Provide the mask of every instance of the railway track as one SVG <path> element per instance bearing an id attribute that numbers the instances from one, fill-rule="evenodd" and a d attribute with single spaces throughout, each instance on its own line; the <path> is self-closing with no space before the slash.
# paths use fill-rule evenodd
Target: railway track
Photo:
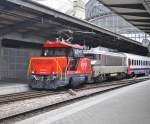
<path id="1" fill-rule="evenodd" d="M 37 114 L 43 113 L 46 111 L 57 108 L 58 107 L 64 106 L 68 104 L 70 104 L 76 101 L 89 97 L 97 94 L 102 93 L 113 90 L 114 89 L 120 88 L 125 86 L 134 84 L 140 82 L 150 79 L 150 77 L 148 77 L 144 78 L 130 79 L 118 81 L 106 82 L 98 84 L 99 83 L 93 84 L 88 84 L 78 89 L 75 89 L 72 91 L 76 93 L 74 94 L 70 93 L 70 90 L 66 91 L 33 91 L 17 93 L 13 94 L 3 95 L 0 96 L 0 117 L 1 121 L 5 123 L 9 122 L 12 123 L 12 121 L 17 121 L 21 119 L 19 118 L 28 118 Z M 43 105 L 39 105 L 39 101 L 41 104 L 42 102 L 46 104 Z M 54 101 L 49 100 L 52 98 L 53 99 L 58 98 Z M 64 98 L 61 99 L 59 98 L 58 97 L 59 96 Z M 33 107 L 29 107 L 32 106 L 33 106 L 33 102 L 35 106 Z M 44 99 L 47 97 L 48 97 L 48 99 Z M 10 108 L 9 110 L 7 109 Z M 76 94 L 77 92 L 77 96 Z M 15 105 L 15 109 L 14 107 Z"/>
<path id="2" fill-rule="evenodd" d="M 53 95 L 60 94 L 70 93 L 71 95 L 70 91 L 71 90 L 64 91 L 65 90 L 57 91 L 40 91 L 32 90 L 30 91 L 17 93 L 4 95 L 0 95 L 0 105 L 10 103 L 8 102 L 13 102 L 23 100 L 35 98 L 47 96 Z M 120 87 L 133 84 L 136 83 L 147 80 L 148 79 L 150 78 L 140 78 L 138 79 L 132 79 L 117 81 L 107 82 L 101 83 L 91 84 L 87 84 L 83 87 L 76 89 L 72 90 L 71 91 L 78 92 L 82 90 L 85 91 L 83 90 L 88 90 L 97 88 L 108 87 L 113 86 L 115 87 L 111 87 L 109 90 L 116 88 L 118 87 L 116 86 Z"/>

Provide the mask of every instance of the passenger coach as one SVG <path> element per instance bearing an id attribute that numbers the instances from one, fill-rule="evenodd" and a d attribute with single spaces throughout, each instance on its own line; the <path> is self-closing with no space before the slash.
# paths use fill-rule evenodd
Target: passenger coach
<path id="1" fill-rule="evenodd" d="M 138 74 L 142 75 L 146 75 L 150 74 L 150 57 L 141 56 L 132 54 L 124 53 L 123 53 L 126 57 L 126 63 L 128 67 L 128 74 L 135 76 L 133 75 L 140 75 Z"/>

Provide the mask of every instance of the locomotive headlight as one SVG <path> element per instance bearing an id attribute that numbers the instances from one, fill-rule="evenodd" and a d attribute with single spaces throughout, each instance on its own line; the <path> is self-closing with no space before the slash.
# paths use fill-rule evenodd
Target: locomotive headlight
<path id="1" fill-rule="evenodd" d="M 52 72 L 52 80 L 55 80 L 57 76 L 58 75 L 54 72 Z"/>
<path id="2" fill-rule="evenodd" d="M 93 60 L 91 62 L 92 65 L 96 64 L 96 62 L 97 61 Z"/>
<path id="3" fill-rule="evenodd" d="M 30 73 L 35 74 L 35 72 L 33 71 Z"/>

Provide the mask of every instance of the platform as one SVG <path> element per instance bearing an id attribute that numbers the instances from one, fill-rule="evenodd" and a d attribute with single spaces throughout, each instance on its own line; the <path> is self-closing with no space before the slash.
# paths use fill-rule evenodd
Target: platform
<path id="1" fill-rule="evenodd" d="M 99 95 L 80 101 L 73 104 L 69 105 L 53 110 L 49 112 L 45 113 L 32 117 L 32 118 L 20 121 L 19 124 L 28 124 L 26 123 L 35 124 L 86 124 L 149 124 L 150 122 L 150 80 L 144 82 L 125 87 L 112 91 Z"/>
<path id="2" fill-rule="evenodd" d="M 28 83 L 23 82 L 19 82 L 15 83 L 17 82 L 0 81 L 0 95 L 8 94 L 20 92 L 28 91 L 29 89 Z"/>

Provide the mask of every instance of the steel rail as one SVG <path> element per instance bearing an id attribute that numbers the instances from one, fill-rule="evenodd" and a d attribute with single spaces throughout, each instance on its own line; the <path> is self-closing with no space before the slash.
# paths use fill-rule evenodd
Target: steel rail
<path id="1" fill-rule="evenodd" d="M 32 90 L 30 91 L 17 93 L 4 95 L 0 95 L 0 105 L 3 104 L 5 104 L 9 102 L 13 102 L 21 100 L 31 99 L 34 98 L 47 96 L 51 95 L 62 94 L 68 93 L 68 91 L 37 91 Z M 105 87 L 114 86 L 114 88 L 117 88 L 117 86 L 120 87 L 120 86 L 124 86 L 136 83 L 147 80 L 148 79 L 150 78 L 144 78 L 142 79 L 132 79 L 126 80 L 116 81 L 108 82 L 92 84 L 87 84 L 83 87 L 76 89 L 73 90 L 76 92 L 78 92 L 82 90 L 85 91 L 83 90 L 88 90 L 96 88 L 100 88 Z M 113 87 L 109 88 L 111 89 L 112 88 L 113 90 Z"/>

